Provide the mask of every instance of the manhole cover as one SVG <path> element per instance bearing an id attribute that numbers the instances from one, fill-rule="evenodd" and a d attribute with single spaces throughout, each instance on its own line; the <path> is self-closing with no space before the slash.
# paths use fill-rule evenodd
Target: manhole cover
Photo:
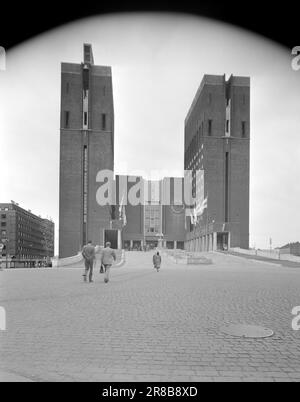
<path id="1" fill-rule="evenodd" d="M 221 331 L 229 335 L 230 335 L 249 338 L 264 338 L 272 336 L 274 333 L 273 331 L 267 328 L 259 326 L 254 325 L 238 324 L 232 324 L 221 328 Z"/>

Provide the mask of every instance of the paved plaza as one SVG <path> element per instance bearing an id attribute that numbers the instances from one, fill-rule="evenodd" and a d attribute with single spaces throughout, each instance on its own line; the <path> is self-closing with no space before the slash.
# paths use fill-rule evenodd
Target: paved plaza
<path id="1" fill-rule="evenodd" d="M 152 253 L 127 252 L 125 265 L 112 269 L 110 282 L 105 284 L 97 266 L 94 277 L 94 283 L 83 283 L 81 268 L 13 269 L 0 272 L 0 305 L 6 309 L 7 326 L 5 331 L 0 331 L 0 375 L 2 380 L 49 381 L 300 381 L 300 331 L 294 331 L 291 326 L 292 318 L 291 311 L 294 306 L 300 305 L 300 268 L 290 267 L 233 256 L 211 253 L 213 265 L 177 265 L 164 257 L 161 271 L 157 273 L 152 267 Z M 224 334 L 220 328 L 230 323 L 246 323 L 271 328 L 275 332 L 272 337 L 261 339 L 242 338 Z"/>

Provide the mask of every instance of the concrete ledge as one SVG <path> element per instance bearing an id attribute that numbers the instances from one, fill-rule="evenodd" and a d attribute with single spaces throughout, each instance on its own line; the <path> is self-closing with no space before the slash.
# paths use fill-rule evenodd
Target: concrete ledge
<path id="1" fill-rule="evenodd" d="M 201 264 L 208 265 L 212 264 L 212 260 L 205 257 L 188 257 L 187 260 L 187 264 L 191 264 L 196 265 Z"/>
<path id="2" fill-rule="evenodd" d="M 182 250 L 162 250 L 162 253 L 168 257 L 171 260 L 177 264 L 192 265 L 209 265 L 213 263 L 212 259 L 205 257 L 207 256 L 201 255 L 198 253 L 189 252 Z"/>
<path id="3" fill-rule="evenodd" d="M 83 258 L 81 252 L 78 252 L 78 254 L 74 256 L 58 259 L 60 258 L 53 258 L 52 261 L 52 267 L 61 267 L 73 265 L 75 264 L 83 261 Z"/>
<path id="4" fill-rule="evenodd" d="M 78 252 L 78 254 L 74 256 L 59 259 L 55 258 L 52 259 L 52 267 L 54 268 L 71 267 L 77 266 L 78 268 L 82 268 L 84 264 L 83 258 L 81 252 Z M 120 261 L 119 261 L 112 267 L 120 267 L 124 265 L 126 261 L 125 260 L 125 251 L 121 249 L 121 256 Z M 99 246 L 96 246 L 96 261 L 100 262 L 99 261 L 99 260 L 103 247 Z M 120 250 L 116 250 L 117 256 L 118 258 L 120 251 Z"/>
<path id="5" fill-rule="evenodd" d="M 274 260 L 288 261 L 298 263 L 300 263 L 300 256 L 297 256 L 289 254 L 284 252 L 282 254 L 281 250 L 277 249 L 270 250 L 250 249 L 243 249 L 236 247 L 234 248 L 230 248 L 228 251 L 230 252 L 247 255 L 248 256 L 262 257 L 267 259 Z"/>

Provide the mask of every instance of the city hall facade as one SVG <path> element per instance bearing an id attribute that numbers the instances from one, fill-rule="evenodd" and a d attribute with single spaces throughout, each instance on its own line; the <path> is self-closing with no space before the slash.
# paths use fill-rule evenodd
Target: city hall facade
<path id="1" fill-rule="evenodd" d="M 192 172 L 192 189 L 196 190 L 196 170 L 204 170 L 204 193 L 207 198 L 207 207 L 195 223 L 187 213 L 187 209 L 184 200 L 180 203 L 174 201 L 174 181 L 181 181 L 183 186 L 183 178 L 164 178 L 154 183 L 138 176 L 135 181 L 126 177 L 128 189 L 140 181 L 150 189 L 139 205 L 132 205 L 116 192 L 114 202 L 103 206 L 98 201 L 96 195 L 102 183 L 97 178 L 100 171 L 114 171 L 114 113 L 112 76 L 111 67 L 94 65 L 92 46 L 84 43 L 83 62 L 79 64 L 69 63 L 61 63 L 60 169 L 59 216 L 59 258 L 68 257 L 76 254 L 90 239 L 94 244 L 103 245 L 109 239 L 114 248 L 137 249 L 153 248 L 157 246 L 169 248 L 183 248 L 193 251 L 220 249 L 236 246 L 248 248 L 249 238 L 249 93 L 250 86 L 249 78 L 232 77 L 227 82 L 224 76 L 213 76 L 205 75 L 185 120 L 185 138 L 184 169 Z M 171 197 L 169 204 L 164 202 L 164 194 L 167 187 Z M 118 175 L 113 178 L 115 184 L 126 176 Z"/>

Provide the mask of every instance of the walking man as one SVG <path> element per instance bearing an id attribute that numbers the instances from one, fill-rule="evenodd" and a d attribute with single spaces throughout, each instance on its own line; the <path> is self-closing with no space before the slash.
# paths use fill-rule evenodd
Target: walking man
<path id="1" fill-rule="evenodd" d="M 110 247 L 111 245 L 111 243 L 110 242 L 106 242 L 106 246 L 103 250 L 101 260 L 101 264 L 103 264 L 105 271 L 104 281 L 106 284 L 109 280 L 110 269 L 113 263 L 116 259 L 116 255 L 114 250 Z"/>
<path id="2" fill-rule="evenodd" d="M 88 241 L 88 244 L 83 247 L 82 254 L 84 259 L 85 267 L 85 271 L 83 275 L 85 283 L 87 280 L 87 275 L 89 271 L 89 282 L 93 282 L 92 277 L 93 273 L 93 269 L 95 258 L 95 246 L 93 246 L 91 241 Z"/>
<path id="3" fill-rule="evenodd" d="M 157 253 L 153 255 L 153 264 L 155 269 L 156 267 L 156 269 L 158 273 L 161 265 L 161 257 L 158 251 Z"/>

